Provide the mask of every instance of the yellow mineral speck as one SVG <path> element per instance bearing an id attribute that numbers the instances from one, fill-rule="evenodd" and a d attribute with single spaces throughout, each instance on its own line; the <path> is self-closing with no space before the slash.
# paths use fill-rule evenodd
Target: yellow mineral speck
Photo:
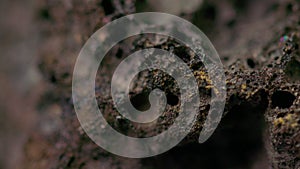
<path id="1" fill-rule="evenodd" d="M 291 127 L 294 128 L 298 126 L 298 123 L 295 123 L 291 124 Z"/>
<path id="2" fill-rule="evenodd" d="M 246 86 L 246 84 L 242 84 L 241 87 L 241 91 L 242 93 L 246 93 L 247 84 Z M 246 94 L 249 95 L 249 94 L 250 93 Z"/>
<path id="3" fill-rule="evenodd" d="M 289 114 L 284 118 L 289 121 L 293 120 L 293 115 L 291 114 Z"/>
<path id="4" fill-rule="evenodd" d="M 241 90 L 245 90 L 247 87 L 247 85 L 246 84 L 242 84 L 241 88 L 243 89 Z"/>
<path id="5" fill-rule="evenodd" d="M 211 85 L 212 83 L 211 79 L 209 77 L 205 71 L 195 71 L 194 74 L 195 76 L 202 80 L 204 80 L 209 84 Z"/>
<path id="6" fill-rule="evenodd" d="M 209 85 L 204 88 L 209 89 L 210 89 L 214 87 L 213 85 Z"/>
<path id="7" fill-rule="evenodd" d="M 285 123 L 284 119 L 280 117 L 281 118 L 279 118 L 275 120 L 274 121 L 274 125 L 276 126 L 285 124 Z"/>
<path id="8" fill-rule="evenodd" d="M 206 80 L 208 84 L 212 84 L 212 82 L 208 77 Z"/>

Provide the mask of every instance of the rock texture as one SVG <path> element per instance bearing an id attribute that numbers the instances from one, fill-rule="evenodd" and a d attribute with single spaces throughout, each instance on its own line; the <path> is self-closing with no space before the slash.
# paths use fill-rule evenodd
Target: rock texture
<path id="1" fill-rule="evenodd" d="M 129 54 L 138 49 L 153 47 L 168 50 L 173 50 L 193 71 L 198 83 L 201 96 L 201 100 L 198 119 L 190 134 L 179 146 L 168 152 L 159 156 L 145 159 L 128 159 L 115 156 L 101 149 L 90 140 L 81 129 L 73 108 L 71 97 L 71 84 L 72 72 L 75 61 L 81 47 L 91 34 L 107 22 L 124 15 L 135 12 L 135 5 L 138 11 L 145 8 L 145 4 L 129 0 L 123 1 L 116 0 L 64 1 L 43 1 L 39 2 L 37 15 L 41 30 L 39 54 L 39 67 L 44 77 L 48 82 L 48 90 L 39 101 L 40 120 L 37 125 L 37 130 L 32 132 L 25 146 L 25 168 L 159 168 L 197 168 L 201 167 L 206 168 L 265 168 L 270 167 L 276 169 L 283 168 L 296 169 L 300 168 L 300 31 L 300 6 L 298 0 L 281 2 L 267 1 L 204 1 L 199 9 L 195 12 L 182 14 L 183 17 L 192 21 L 203 30 L 212 40 L 220 54 L 226 74 L 227 94 L 226 106 L 223 119 L 217 130 L 210 140 L 202 145 L 197 145 L 197 138 L 209 109 L 210 93 L 214 88 L 201 61 L 186 47 L 170 38 L 156 35 L 149 35 L 141 37 L 133 37 L 125 40 L 113 48 L 105 58 L 102 69 L 98 71 L 95 90 L 99 104 L 107 120 L 113 127 L 125 134 L 138 137 L 145 137 L 155 135 L 166 129 L 176 117 L 178 112 L 179 96 L 178 88 L 171 77 L 159 71 L 145 71 L 140 73 L 131 90 L 131 101 L 140 110 L 147 108 L 146 100 L 150 90 L 156 87 L 163 89 L 167 93 L 168 103 L 166 111 L 155 124 L 147 125 L 134 124 L 125 119 L 117 118 L 118 114 L 113 106 L 110 94 L 110 79 L 115 67 Z"/>

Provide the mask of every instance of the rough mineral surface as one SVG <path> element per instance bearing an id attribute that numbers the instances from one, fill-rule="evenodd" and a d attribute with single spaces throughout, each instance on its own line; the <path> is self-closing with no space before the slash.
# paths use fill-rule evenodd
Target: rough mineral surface
<path id="1" fill-rule="evenodd" d="M 115 68 L 124 58 L 134 51 L 141 49 L 153 47 L 172 51 L 184 61 L 193 71 L 198 83 L 201 100 L 197 121 L 188 137 L 177 147 L 166 153 L 155 157 L 143 159 L 128 159 L 113 155 L 100 148 L 90 140 L 81 128 L 74 111 L 71 96 L 71 82 L 73 67 L 81 47 L 91 34 L 107 22 L 124 15 L 138 11 L 147 10 L 144 3 L 131 1 L 107 0 L 74 1 L 62 0 L 43 0 L 38 4 L 37 21 L 40 25 L 41 43 L 39 50 L 39 66 L 44 78 L 48 81 L 47 85 L 48 89 L 40 100 L 37 108 L 41 112 L 39 121 L 36 128 L 29 137 L 24 149 L 25 157 L 24 168 L 110 168 L 114 169 L 139 168 L 204 168 L 253 168 L 296 169 L 300 168 L 300 19 L 300 8 L 299 1 L 295 0 L 274 2 L 266 0 L 262 1 L 204 1 L 196 12 L 187 13 L 182 16 L 190 20 L 202 29 L 212 41 L 220 55 L 226 74 L 227 95 L 226 106 L 222 121 L 213 136 L 205 144 L 198 144 L 197 139 L 210 106 L 210 94 L 214 87 L 203 64 L 193 52 L 185 46 L 168 37 L 150 35 L 128 38 L 113 48 L 106 56 L 97 75 L 95 91 L 100 108 L 110 125 L 124 134 L 136 137 L 147 137 L 155 135 L 167 129 L 178 115 L 179 93 L 177 85 L 171 77 L 158 70 L 141 72 L 132 83 L 130 96 L 133 104 L 137 109 L 144 110 L 148 108 L 147 99 L 149 92 L 154 88 L 160 88 L 166 92 L 168 103 L 166 110 L 156 122 L 148 125 L 136 124 L 120 117 L 114 106 L 110 94 L 110 81 Z"/>

